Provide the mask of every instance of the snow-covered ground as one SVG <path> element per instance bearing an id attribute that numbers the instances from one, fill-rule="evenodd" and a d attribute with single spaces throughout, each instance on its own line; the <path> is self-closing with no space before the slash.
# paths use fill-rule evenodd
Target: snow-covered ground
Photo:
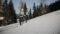
<path id="1" fill-rule="evenodd" d="M 19 23 L 14 24 L 2 27 L 1 29 L 0 27 L 0 34 L 60 34 L 60 10 L 54 12 L 41 16 L 40 16 L 36 18 L 30 20 L 26 23 L 24 23 L 24 24 L 20 26 Z"/>

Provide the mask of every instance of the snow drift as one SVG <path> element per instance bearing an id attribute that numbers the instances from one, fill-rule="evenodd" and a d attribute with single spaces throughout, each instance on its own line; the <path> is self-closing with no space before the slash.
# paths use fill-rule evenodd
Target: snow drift
<path id="1" fill-rule="evenodd" d="M 30 20 L 26 23 L 25 23 L 21 26 L 20 27 L 19 23 L 7 26 L 6 26 L 2 29 L 0 30 L 4 30 L 5 28 L 5 31 L 1 31 L 0 34 L 60 34 L 60 10 L 54 12 L 41 16 L 40 16 L 36 18 Z M 10 28 L 12 29 L 7 29 Z M 6 27 L 7 27 L 7 28 L 6 29 Z"/>

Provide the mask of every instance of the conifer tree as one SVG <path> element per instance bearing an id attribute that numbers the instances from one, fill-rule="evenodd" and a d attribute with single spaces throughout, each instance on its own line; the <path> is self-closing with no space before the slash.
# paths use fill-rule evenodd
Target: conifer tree
<path id="1" fill-rule="evenodd" d="M 39 6 L 37 6 L 36 10 L 38 11 L 36 13 L 38 17 L 39 15 Z"/>
<path id="2" fill-rule="evenodd" d="M 37 10 L 34 2 L 33 9 L 34 13 L 33 11 L 33 17 L 36 17 L 37 16 L 36 12 Z"/>
<path id="3" fill-rule="evenodd" d="M 5 15 L 3 16 L 7 16 L 7 7 L 8 5 L 7 0 L 5 0 L 3 4 L 4 10 L 3 8 Z"/>
<path id="4" fill-rule="evenodd" d="M 13 0 L 10 0 L 8 7 L 9 8 L 8 12 L 9 10 L 9 15 L 11 22 L 12 23 L 16 23 L 17 22 L 17 18 L 14 8 L 12 1 Z"/>
<path id="5" fill-rule="evenodd" d="M 24 3 L 24 12 L 26 16 L 27 8 L 26 3 Z"/>
<path id="6" fill-rule="evenodd" d="M 4 19 L 4 24 L 5 26 L 8 22 L 8 17 L 7 19 L 8 15 L 7 17 L 8 13 L 8 7 L 7 9 L 8 3 L 7 2 L 9 1 L 5 0 L 3 4 L 3 8 L 5 20 Z"/>
<path id="7" fill-rule="evenodd" d="M 31 19 L 32 18 L 31 9 L 29 11 L 29 19 Z"/>
<path id="8" fill-rule="evenodd" d="M 54 12 L 52 11 L 60 10 L 60 1 L 56 1 L 56 2 L 49 5 L 49 9 L 50 11 L 48 12 Z"/>

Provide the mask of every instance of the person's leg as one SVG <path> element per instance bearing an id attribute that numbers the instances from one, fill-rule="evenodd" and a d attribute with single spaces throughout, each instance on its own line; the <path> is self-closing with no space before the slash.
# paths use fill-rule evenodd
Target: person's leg
<path id="1" fill-rule="evenodd" d="M 24 17 L 22 17 L 21 22 L 22 20 L 21 25 L 24 23 Z"/>
<path id="2" fill-rule="evenodd" d="M 27 16 L 25 16 L 26 24 L 27 22 Z"/>
<path id="3" fill-rule="evenodd" d="M 25 20 L 27 24 L 27 20 L 25 15 L 24 18 L 24 22 Z"/>
<path id="4" fill-rule="evenodd" d="M 21 24 L 21 16 L 19 20 L 20 22 L 20 26 Z"/>
<path id="5" fill-rule="evenodd" d="M 24 20 L 24 18 L 22 16 L 21 19 L 22 23 Z"/>

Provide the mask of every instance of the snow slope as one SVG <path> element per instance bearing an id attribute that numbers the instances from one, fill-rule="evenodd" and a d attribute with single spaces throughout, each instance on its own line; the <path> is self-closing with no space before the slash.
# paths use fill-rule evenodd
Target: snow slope
<path id="1" fill-rule="evenodd" d="M 18 23 L 16 24 L 15 24 L 4 27 L 4 29 L 1 30 L 4 30 L 5 29 L 5 31 L 1 31 L 0 34 L 60 34 L 60 10 L 54 12 L 41 16 L 40 16 L 36 18 L 30 20 L 26 23 L 24 23 L 21 27 Z M 6 29 L 9 28 L 12 28 L 10 29 Z M 15 28 L 15 26 L 16 26 L 16 27 Z M 7 28 L 6 28 L 6 27 L 7 27 Z"/>

